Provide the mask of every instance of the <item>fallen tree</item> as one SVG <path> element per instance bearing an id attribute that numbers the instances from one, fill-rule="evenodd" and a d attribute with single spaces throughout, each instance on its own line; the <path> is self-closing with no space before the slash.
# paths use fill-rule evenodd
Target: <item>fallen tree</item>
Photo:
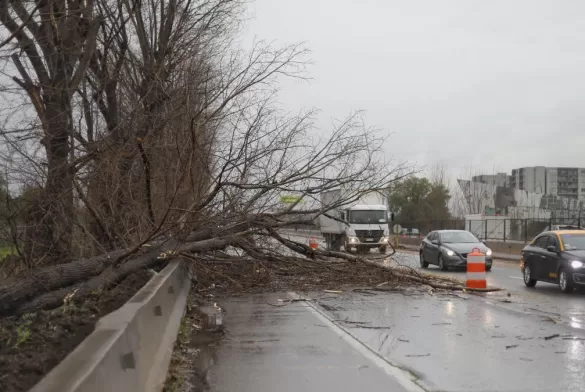
<path id="1" fill-rule="evenodd" d="M 310 223 L 371 191 L 386 191 L 391 184 L 415 172 L 412 166 L 392 159 L 385 149 L 387 135 L 366 126 L 358 112 L 326 129 L 316 129 L 313 109 L 290 115 L 280 111 L 275 91 L 281 77 L 305 79 L 306 52 L 302 44 L 276 48 L 257 42 L 249 52 L 232 50 L 231 43 L 244 2 L 237 0 L 163 0 L 153 3 L 102 0 L 81 3 L 85 16 L 80 18 L 76 10 L 52 8 L 53 0 L 39 10 L 23 0 L 16 0 L 2 5 L 2 23 L 12 34 L 18 53 L 7 45 L 11 61 L 28 66 L 43 74 L 43 63 L 57 67 L 50 59 L 68 55 L 69 47 L 55 47 L 51 53 L 29 51 L 45 39 L 38 32 L 50 27 L 53 19 L 65 12 L 64 33 L 74 34 L 94 26 L 78 46 L 93 49 L 68 59 L 77 66 L 72 86 L 57 92 L 68 121 L 53 124 L 37 101 L 46 86 L 32 74 L 22 87 L 23 101 L 38 109 L 30 124 L 40 123 L 40 127 L 2 129 L 8 152 L 3 161 L 19 182 L 34 184 L 23 221 L 27 223 L 24 238 L 14 239 L 28 244 L 19 269 L 0 283 L 0 315 L 14 314 L 59 306 L 68 294 L 80 295 L 108 288 L 138 269 L 158 267 L 178 253 L 190 260 L 219 260 L 236 263 L 299 265 L 305 268 L 335 268 L 335 262 L 364 263 L 364 259 L 345 253 L 313 249 L 280 236 L 279 229 Z M 75 208 L 44 211 L 47 193 Z M 334 204 L 322 206 L 318 195 L 331 189 L 340 189 L 340 197 Z M 66 179 L 55 188 L 55 164 L 68 170 Z M 298 201 L 289 205 L 280 202 L 281 196 L 293 195 Z M 58 141 L 63 148 L 56 152 L 49 145 Z M 35 237 L 41 237 L 42 247 L 35 249 Z M 63 238 L 52 227 L 62 228 Z M 51 173 L 45 171 L 49 160 Z"/>

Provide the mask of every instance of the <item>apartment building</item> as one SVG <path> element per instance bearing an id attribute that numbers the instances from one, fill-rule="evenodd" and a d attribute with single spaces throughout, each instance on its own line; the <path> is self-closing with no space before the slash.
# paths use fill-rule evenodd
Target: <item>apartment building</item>
<path id="1" fill-rule="evenodd" d="M 585 168 L 547 167 L 539 166 L 533 167 L 525 167 L 512 170 L 512 174 L 509 183 L 510 187 L 540 194 L 555 195 L 569 199 L 578 200 L 585 200 Z"/>

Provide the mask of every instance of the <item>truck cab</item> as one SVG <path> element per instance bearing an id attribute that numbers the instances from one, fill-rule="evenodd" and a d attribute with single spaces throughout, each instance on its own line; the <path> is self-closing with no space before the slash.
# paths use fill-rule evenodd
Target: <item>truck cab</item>
<path id="1" fill-rule="evenodd" d="M 344 234 L 345 239 L 344 244 L 345 251 L 356 251 L 359 253 L 366 251 L 372 248 L 378 248 L 382 254 L 386 252 L 389 239 L 389 214 L 386 205 L 355 205 L 345 211 L 346 220 L 350 225 L 345 227 Z"/>
<path id="2" fill-rule="evenodd" d="M 385 253 L 389 242 L 389 222 L 393 219 L 393 215 L 389 211 L 386 194 L 377 191 L 373 191 L 362 195 L 356 201 L 327 210 L 327 214 L 320 215 L 319 220 L 320 229 L 329 250 L 340 251 L 342 246 L 348 252 L 355 251 L 359 253 L 368 251 L 372 248 L 378 248 L 381 253 Z M 339 202 L 343 197 L 338 189 L 321 193 L 321 202 L 324 209 Z"/>

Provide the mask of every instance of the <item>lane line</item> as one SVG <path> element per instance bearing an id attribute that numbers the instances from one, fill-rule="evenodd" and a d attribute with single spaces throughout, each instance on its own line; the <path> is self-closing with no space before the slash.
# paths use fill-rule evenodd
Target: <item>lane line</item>
<path id="1" fill-rule="evenodd" d="M 417 378 L 413 374 L 394 365 L 381 356 L 375 351 L 352 335 L 346 328 L 336 323 L 324 312 L 317 305 L 307 301 L 302 301 L 302 304 L 342 339 L 355 349 L 361 354 L 383 370 L 408 392 L 427 392 L 417 382 Z M 301 298 L 296 292 L 288 292 L 289 297 L 296 299 Z"/>
<path id="2" fill-rule="evenodd" d="M 518 279 L 522 280 L 523 278 L 522 277 L 512 276 L 508 276 L 509 278 Z"/>

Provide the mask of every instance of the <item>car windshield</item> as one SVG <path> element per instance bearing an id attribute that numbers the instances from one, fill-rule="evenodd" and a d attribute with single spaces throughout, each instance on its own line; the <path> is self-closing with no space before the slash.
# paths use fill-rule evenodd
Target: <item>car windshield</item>
<path id="1" fill-rule="evenodd" d="M 385 223 L 387 223 L 386 212 L 385 210 L 351 210 L 349 216 L 349 223 L 360 224 Z"/>
<path id="2" fill-rule="evenodd" d="M 578 234 L 563 234 L 560 236 L 563 244 L 564 250 L 585 250 L 585 234 L 580 233 Z"/>
<path id="3" fill-rule="evenodd" d="M 479 242 L 477 238 L 472 234 L 468 232 L 462 231 L 460 232 L 451 232 L 441 233 L 440 236 L 441 242 L 446 243 L 475 243 Z"/>

